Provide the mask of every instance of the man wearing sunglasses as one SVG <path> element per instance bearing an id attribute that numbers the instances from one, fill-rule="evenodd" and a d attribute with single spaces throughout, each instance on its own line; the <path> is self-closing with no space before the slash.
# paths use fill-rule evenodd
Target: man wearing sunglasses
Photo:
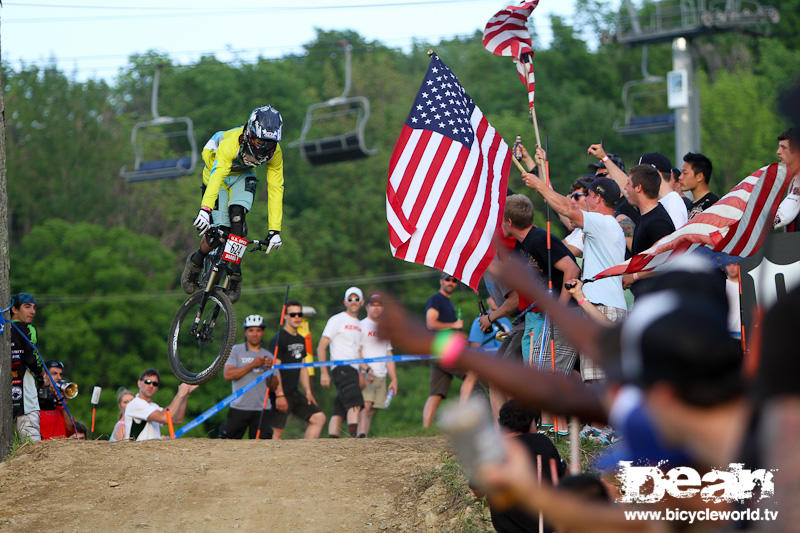
<path id="1" fill-rule="evenodd" d="M 254 109 L 244 126 L 225 131 L 216 132 L 204 147 L 202 154 L 205 165 L 203 172 L 203 195 L 200 209 L 193 223 L 197 231 L 204 232 L 212 226 L 220 226 L 241 237 L 247 237 L 246 213 L 251 210 L 257 183 L 254 168 L 267 162 L 268 220 L 266 254 L 282 246 L 280 234 L 282 220 L 283 186 L 283 155 L 279 144 L 282 134 L 282 117 L 278 111 L 268 105 Z M 198 250 L 188 256 L 181 279 L 181 286 L 188 295 L 198 289 L 197 282 L 205 257 L 218 243 L 209 241 L 204 235 Z M 232 276 L 228 294 L 234 303 L 239 299 L 241 287 L 241 273 L 237 265 Z"/>
<path id="2" fill-rule="evenodd" d="M 458 318 L 455 308 L 451 300 L 451 296 L 458 286 L 458 281 L 455 277 L 443 272 L 439 279 L 440 289 L 427 300 L 425 309 L 426 325 L 429 330 L 435 331 L 452 329 L 457 330 L 463 329 L 463 320 Z M 443 399 L 447 397 L 453 377 L 457 377 L 463 380 L 465 376 L 464 372 L 445 370 L 437 363 L 431 360 L 430 368 L 429 395 L 423 408 L 423 427 L 429 427 L 433 424 L 438 407 Z"/>
<path id="3" fill-rule="evenodd" d="M 275 407 L 270 414 L 273 439 L 280 439 L 290 413 L 303 420 L 306 424 L 305 438 L 319 438 L 327 416 L 319 410 L 312 388 L 308 368 L 298 369 L 283 369 L 278 372 L 279 377 L 277 386 L 270 390 L 270 400 Z M 303 321 L 302 304 L 296 300 L 288 300 L 286 304 L 286 318 L 284 326 L 271 340 L 269 346 L 270 353 L 275 353 L 275 347 L 278 346 L 276 364 L 292 364 L 303 363 L 306 355 L 306 338 L 297 332 Z M 298 384 L 302 385 L 304 393 L 299 390 Z"/>
<path id="4" fill-rule="evenodd" d="M 324 328 L 317 350 L 318 360 L 322 362 L 327 360 L 327 350 L 330 345 L 330 359 L 336 361 L 358 359 L 362 329 L 358 315 L 360 309 L 363 304 L 363 293 L 357 286 L 346 289 L 344 301 L 346 310 L 331 317 Z M 342 419 L 346 418 L 349 434 L 356 438 L 360 412 L 364 404 L 359 377 L 358 365 L 336 365 L 329 374 L 327 367 L 321 367 L 320 384 L 325 388 L 330 387 L 331 375 L 337 391 L 337 395 L 328 428 L 329 436 L 333 438 L 339 437 Z"/>
<path id="5" fill-rule="evenodd" d="M 161 426 L 167 423 L 167 413 L 158 404 L 153 401 L 153 397 L 159 389 L 160 383 L 160 376 L 158 370 L 151 368 L 143 371 L 138 380 L 139 391 L 135 398 L 126 406 L 125 413 L 126 439 L 139 441 L 161 439 Z M 181 383 L 175 396 L 168 406 L 174 424 L 180 424 L 183 420 L 187 404 L 188 396 L 199 386 Z"/>

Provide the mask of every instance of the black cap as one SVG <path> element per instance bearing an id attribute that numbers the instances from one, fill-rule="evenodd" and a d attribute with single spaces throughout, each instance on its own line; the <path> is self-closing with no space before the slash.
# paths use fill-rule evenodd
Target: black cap
<path id="1" fill-rule="evenodd" d="M 598 177 L 589 185 L 589 190 L 592 191 L 601 196 L 607 205 L 613 207 L 621 195 L 619 186 L 614 180 L 606 177 Z"/>
<path id="2" fill-rule="evenodd" d="M 623 171 L 625 168 L 623 160 L 619 155 L 610 153 L 607 155 L 612 162 L 619 168 Z M 596 162 L 588 165 L 588 169 L 594 172 L 600 168 L 605 168 L 605 163 L 599 160 Z"/>
<path id="3" fill-rule="evenodd" d="M 672 165 L 669 159 L 661 153 L 648 153 L 641 156 L 639 164 L 651 165 L 659 171 L 664 172 L 671 173 L 672 169 Z"/>

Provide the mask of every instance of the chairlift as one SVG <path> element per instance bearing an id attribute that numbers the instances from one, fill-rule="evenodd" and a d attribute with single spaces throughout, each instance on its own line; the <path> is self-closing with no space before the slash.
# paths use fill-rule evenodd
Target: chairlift
<path id="1" fill-rule="evenodd" d="M 345 73 L 345 87 L 343 93 L 339 96 L 320 103 L 312 104 L 307 110 L 299 140 L 289 143 L 289 147 L 299 147 L 304 159 L 313 165 L 319 165 L 354 160 L 368 157 L 376 153 L 378 149 L 368 149 L 365 144 L 364 129 L 371 113 L 368 98 L 361 96 L 347 97 L 351 87 L 351 45 L 346 42 L 340 42 L 344 48 L 346 64 Z M 312 125 L 323 134 L 308 138 Z M 343 127 L 347 128 L 344 133 L 340 133 Z"/>
<path id="2" fill-rule="evenodd" d="M 123 165 L 119 174 L 129 182 L 134 182 L 176 178 L 193 173 L 198 157 L 192 119 L 185 117 L 174 118 L 160 116 L 157 109 L 160 72 L 163 65 L 158 65 L 154 75 L 151 104 L 152 120 L 135 124 L 131 136 L 131 143 L 134 149 L 135 161 L 132 170 Z M 149 157 L 152 152 L 163 153 L 165 144 L 175 157 L 159 158 Z M 181 145 L 180 150 L 176 145 Z"/>
<path id="3" fill-rule="evenodd" d="M 623 85 L 622 97 L 625 113 L 625 119 L 624 124 L 614 123 L 614 129 L 619 133 L 625 136 L 667 132 L 675 129 L 675 113 L 666 113 L 650 115 L 637 115 L 635 110 L 640 108 L 640 102 L 647 100 L 666 100 L 667 89 L 665 77 L 648 74 L 647 65 L 647 48 L 645 44 L 642 51 L 642 71 L 643 79 L 628 81 Z"/>

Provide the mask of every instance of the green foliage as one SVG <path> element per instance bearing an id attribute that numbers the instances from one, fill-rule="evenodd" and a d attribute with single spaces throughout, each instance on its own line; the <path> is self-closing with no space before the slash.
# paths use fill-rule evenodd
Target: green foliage
<path id="1" fill-rule="evenodd" d="M 701 115 L 704 141 L 704 152 L 714 163 L 711 186 L 716 192 L 726 192 L 750 173 L 773 161 L 777 134 L 780 130 L 775 120 L 771 102 L 763 100 L 764 82 L 753 74 L 741 72 L 731 74 L 724 71 L 718 73 L 717 80 L 711 84 L 704 75 L 698 76 L 704 103 Z"/>
<path id="2" fill-rule="evenodd" d="M 119 168 L 134 161 L 129 139 L 132 125 L 149 118 L 153 74 L 162 65 L 158 107 L 161 115 L 192 118 L 199 148 L 214 132 L 240 126 L 252 108 L 269 102 L 283 114 L 285 178 L 283 248 L 270 256 L 248 255 L 243 267 L 245 291 L 236 306 L 237 317 L 260 312 L 276 328 L 285 289 L 318 311 L 310 325 L 316 342 L 328 317 L 342 310 L 343 290 L 350 285 L 389 291 L 421 318 L 426 300 L 438 287 L 436 275 L 426 267 L 398 261 L 389 254 L 385 214 L 385 186 L 391 152 L 428 63 L 427 50 L 433 48 L 450 67 L 499 133 L 510 144 L 518 134 L 530 150 L 536 143 L 524 93 L 511 60 L 489 54 L 481 45 L 481 32 L 436 43 L 416 42 L 408 53 L 348 31 L 319 31 L 302 56 L 225 63 L 210 55 L 189 66 L 176 66 L 165 52 L 138 53 L 111 84 L 101 80 L 75 81 L 54 67 L 4 66 L 12 288 L 31 291 L 43 301 L 38 317 L 42 352 L 67 362 L 68 376 L 81 384 L 81 395 L 72 404 L 78 417 L 88 421 L 90 386 L 99 385 L 104 389 L 98 420 L 99 431 L 108 432 L 116 419 L 115 392 L 118 386 L 133 388 L 142 366 L 155 366 L 164 372 L 164 385 L 155 400 L 165 406 L 178 385 L 167 367 L 164 340 L 173 313 L 182 299 L 177 280 L 187 253 L 198 246 L 191 223 L 199 206 L 201 170 L 182 179 L 130 184 L 118 177 Z M 620 94 L 624 82 L 640 78 L 641 49 L 596 43 L 598 32 L 615 29 L 614 9 L 601 0 L 578 0 L 576 20 L 552 19 L 553 40 L 549 48 L 537 47 L 534 63 L 537 85 L 537 113 L 543 141 L 548 145 L 553 185 L 562 192 L 588 168 L 587 145 L 602 140 L 606 148 L 631 163 L 648 150 L 672 155 L 673 134 L 622 138 L 612 128 L 623 116 Z M 720 194 L 748 173 L 772 160 L 776 134 L 783 128 L 773 105 L 779 90 L 795 77 L 799 47 L 795 27 L 797 1 L 775 2 L 784 17 L 770 38 L 736 35 L 696 38 L 705 151 L 715 163 L 712 188 Z M 379 153 L 369 159 L 312 168 L 289 143 L 299 137 L 307 106 L 341 94 L 344 83 L 343 39 L 352 44 L 352 94 L 368 97 L 372 108 L 365 141 Z M 427 390 L 427 367 L 401 364 L 400 393 L 391 408 L 375 415 L 373 435 L 417 433 Z M 228 395 L 231 387 L 220 377 L 197 390 L 189 400 L 189 418 Z M 259 185 L 248 223 L 251 238 L 264 237 L 267 224 L 264 168 L 257 170 Z M 648 71 L 660 75 L 672 68 L 669 44 L 649 46 Z M 465 288 L 452 297 L 468 324 L 477 312 L 475 295 Z M 544 224 L 543 203 L 526 189 L 512 169 L 509 187 L 536 198 L 536 224 Z M 190 435 L 214 434 L 225 413 L 216 416 Z M 332 392 L 317 390 L 322 407 L 330 413 Z M 648 112 L 666 111 L 666 100 L 651 99 Z M 643 3 L 642 20 L 653 10 L 653 2 Z M 166 143 L 153 148 L 166 155 Z"/>

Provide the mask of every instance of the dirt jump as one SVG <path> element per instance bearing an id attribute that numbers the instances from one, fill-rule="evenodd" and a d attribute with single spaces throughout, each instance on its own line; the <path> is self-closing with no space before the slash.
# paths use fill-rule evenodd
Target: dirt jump
<path id="1" fill-rule="evenodd" d="M 471 497 L 442 437 L 418 437 L 398 439 L 338 439 L 267 441 L 193 439 L 129 442 L 59 440 L 25 444 L 0 465 L 0 491 L 7 503 L 0 511 L 0 531 L 57 531 L 62 532 L 111 531 L 273 531 L 345 532 L 358 531 L 491 531 L 483 505 Z"/>

